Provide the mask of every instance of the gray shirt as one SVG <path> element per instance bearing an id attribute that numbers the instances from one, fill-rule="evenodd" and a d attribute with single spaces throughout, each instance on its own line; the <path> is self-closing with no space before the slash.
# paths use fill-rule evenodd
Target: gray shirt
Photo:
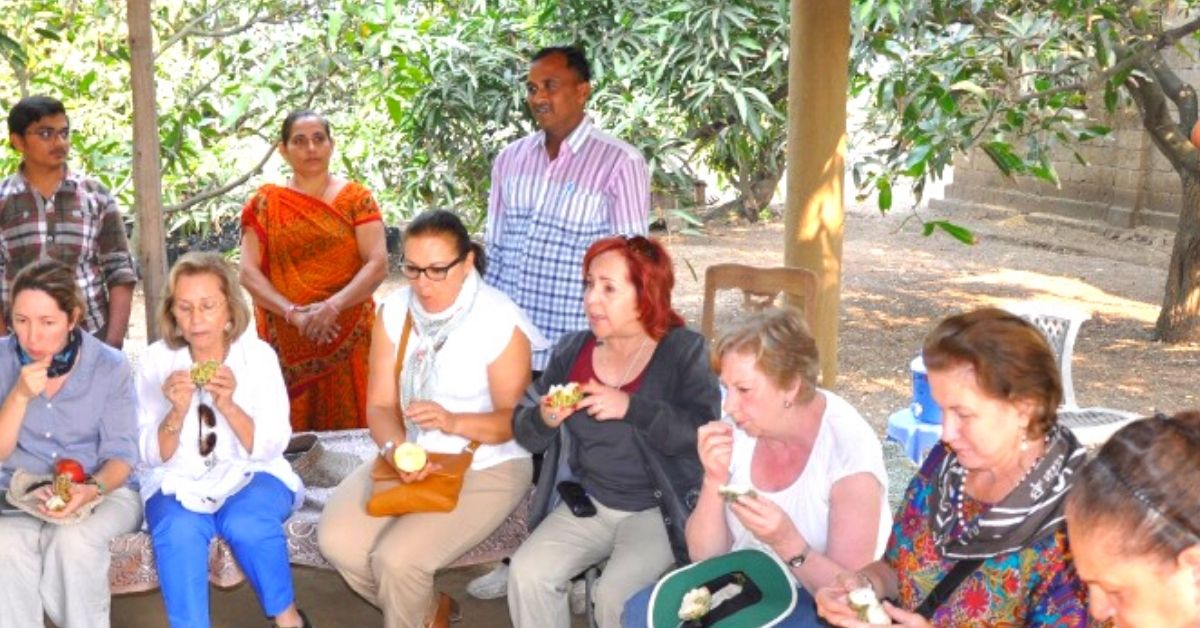
<path id="1" fill-rule="evenodd" d="M 124 355 L 89 334 L 83 334 L 79 357 L 60 390 L 49 400 L 44 393 L 29 401 L 14 450 L 0 468 L 0 488 L 7 489 L 13 471 L 18 468 L 34 474 L 50 474 L 57 459 L 72 458 L 80 462 L 88 474 L 95 473 L 107 460 L 119 459 L 134 467 L 138 461 L 136 404 L 130 367 Z M 18 381 L 21 368 L 16 351 L 16 335 L 0 338 L 0 389 L 6 398 Z"/>

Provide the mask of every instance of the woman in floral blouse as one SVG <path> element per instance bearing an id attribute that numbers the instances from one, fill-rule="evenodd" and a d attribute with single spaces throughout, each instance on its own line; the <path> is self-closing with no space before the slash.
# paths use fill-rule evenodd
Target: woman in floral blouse
<path id="1" fill-rule="evenodd" d="M 923 352 L 933 394 L 944 413 L 942 442 L 935 446 L 907 490 L 906 503 L 898 513 L 884 558 L 818 592 L 818 612 L 836 626 L 862 626 L 846 600 L 853 580 L 870 585 L 880 599 L 893 599 L 883 605 L 894 622 L 906 626 L 1020 625 L 1033 626 L 1079 626 L 1087 623 L 1086 590 L 1075 571 L 1068 548 L 1062 504 L 1076 471 L 1084 463 L 1084 450 L 1068 430 L 1058 425 L 1055 411 L 1061 400 L 1060 378 L 1054 356 L 1040 333 L 1025 321 L 1000 309 L 988 308 L 947 318 L 927 337 Z"/>

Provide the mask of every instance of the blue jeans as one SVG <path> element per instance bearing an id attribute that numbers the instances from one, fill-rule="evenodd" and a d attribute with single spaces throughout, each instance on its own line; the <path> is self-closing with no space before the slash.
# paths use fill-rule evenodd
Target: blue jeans
<path id="1" fill-rule="evenodd" d="M 249 484 L 227 499 L 217 512 L 210 514 L 193 512 L 183 507 L 174 496 L 158 492 L 147 501 L 145 511 L 155 553 L 155 561 L 168 618 L 172 627 L 210 626 L 208 566 L 209 544 L 214 535 L 218 535 L 228 543 L 237 562 L 249 581 L 266 615 L 271 618 L 284 611 L 295 599 L 283 524 L 292 511 L 294 495 L 280 480 L 266 473 L 256 473 Z"/>
<path id="2" fill-rule="evenodd" d="M 805 628 L 823 626 L 828 626 L 819 619 L 816 613 L 814 598 L 804 589 L 798 587 L 795 607 L 791 613 L 774 626 L 781 628 Z M 648 628 L 647 617 L 651 595 L 655 585 L 650 585 L 637 593 L 627 601 L 622 616 L 622 628 Z"/>

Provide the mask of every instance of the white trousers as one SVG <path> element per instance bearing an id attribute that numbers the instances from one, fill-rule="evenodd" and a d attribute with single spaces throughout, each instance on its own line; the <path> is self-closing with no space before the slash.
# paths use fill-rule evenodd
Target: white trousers
<path id="1" fill-rule="evenodd" d="M 533 532 L 512 557 L 508 589 L 508 603 L 514 628 L 568 628 L 571 621 L 567 595 L 569 579 L 607 557 L 608 561 L 594 591 L 595 618 L 600 628 L 619 628 L 621 614 L 627 598 L 653 582 L 673 564 L 674 560 L 665 526 L 658 507 L 635 513 L 611 509 L 594 500 L 598 512 L 594 517 L 576 518 L 564 504 L 560 504 Z"/>
<path id="2" fill-rule="evenodd" d="M 108 628 L 110 621 L 109 569 L 111 560 L 109 542 L 118 535 L 135 531 L 141 525 L 142 507 L 140 496 L 133 490 L 122 487 L 107 495 L 88 518 L 79 524 L 61 525 L 47 523 L 28 515 L 6 515 L 0 518 L 0 627 L 39 627 L 43 625 L 43 612 L 58 628 Z"/>

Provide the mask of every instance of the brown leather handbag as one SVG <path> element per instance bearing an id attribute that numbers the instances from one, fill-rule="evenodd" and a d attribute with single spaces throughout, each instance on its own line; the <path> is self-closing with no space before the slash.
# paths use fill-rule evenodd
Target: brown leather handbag
<path id="1" fill-rule="evenodd" d="M 373 483 L 372 495 L 367 504 L 367 513 L 372 516 L 393 516 L 416 512 L 448 512 L 455 509 L 466 473 L 470 467 L 478 442 L 472 440 L 461 452 L 453 454 L 428 453 L 428 463 L 437 465 L 438 469 L 429 473 L 422 481 L 410 483 L 404 483 L 395 469 L 382 458 L 376 460 L 371 472 Z M 407 342 L 411 331 L 412 321 L 410 312 L 406 317 L 395 364 L 395 381 L 399 383 Z"/>

